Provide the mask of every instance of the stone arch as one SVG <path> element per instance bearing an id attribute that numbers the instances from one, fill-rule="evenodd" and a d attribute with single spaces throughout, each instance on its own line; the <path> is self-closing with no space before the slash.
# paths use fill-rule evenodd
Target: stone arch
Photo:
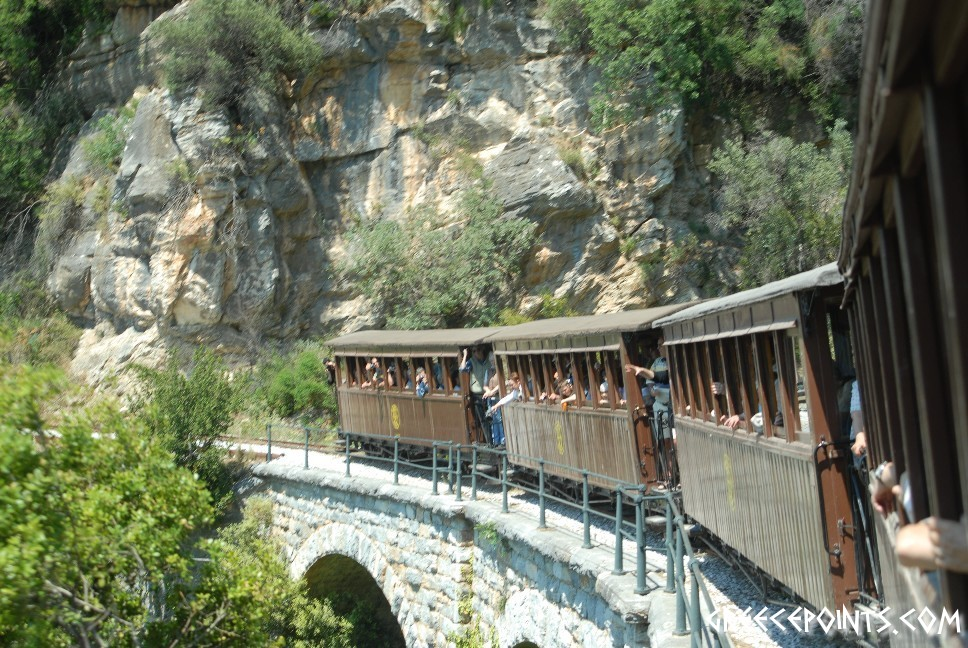
<path id="1" fill-rule="evenodd" d="M 563 630 L 566 622 L 562 608 L 551 603 L 539 590 L 528 589 L 514 593 L 507 601 L 503 613 L 497 622 L 501 648 L 518 648 L 560 645 L 559 631 Z M 534 623 L 534 619 L 541 619 L 541 623 Z"/>
<path id="2" fill-rule="evenodd" d="M 351 559 L 365 569 L 377 584 L 390 606 L 391 611 L 406 635 L 408 631 L 405 626 L 405 611 L 404 584 L 396 574 L 386 556 L 374 542 L 363 532 L 355 527 L 341 523 L 334 522 L 317 529 L 296 551 L 290 563 L 290 576 L 297 580 L 305 577 L 312 567 L 327 556 L 338 555 Z"/>

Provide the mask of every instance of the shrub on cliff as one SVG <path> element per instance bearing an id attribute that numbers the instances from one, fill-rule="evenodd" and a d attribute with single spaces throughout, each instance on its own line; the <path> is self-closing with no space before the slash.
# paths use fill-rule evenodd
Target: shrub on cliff
<path id="1" fill-rule="evenodd" d="M 631 106 L 650 107 L 680 100 L 689 108 L 709 108 L 720 114 L 731 111 L 743 114 L 749 92 L 796 94 L 809 101 L 816 114 L 826 120 L 853 114 L 850 106 L 839 105 L 840 96 L 852 94 L 858 78 L 862 15 L 862 0 L 601 0 L 548 0 L 548 16 L 557 27 L 564 43 L 592 53 L 592 60 L 603 72 L 603 82 L 596 105 L 599 119 L 605 122 L 624 112 L 627 119 Z"/>
<path id="2" fill-rule="evenodd" d="M 490 325 L 497 321 L 501 310 L 508 300 L 521 272 L 522 255 L 531 248 L 535 235 L 535 225 L 523 219 L 502 217 L 499 202 L 482 189 L 473 189 L 464 194 L 460 207 L 467 224 L 444 226 L 429 212 L 418 212 L 402 223 L 389 220 L 361 220 L 346 233 L 349 254 L 341 269 L 345 277 L 355 282 L 360 290 L 374 301 L 376 307 L 387 316 L 387 327 L 409 329 Z"/>
<path id="3" fill-rule="evenodd" d="M 743 287 L 756 286 L 816 267 L 834 259 L 839 249 L 842 215 L 853 144 L 841 121 L 831 131 L 826 147 L 820 148 L 812 143 L 797 143 L 790 138 L 767 133 L 747 143 L 740 139 L 729 142 L 717 153 L 710 167 L 723 183 L 720 195 L 722 206 L 721 225 L 740 234 L 742 251 L 740 263 Z"/>
<path id="4" fill-rule="evenodd" d="M 208 105 L 233 107 L 244 89 L 251 87 L 273 92 L 279 89 L 282 74 L 291 77 L 315 64 L 321 56 L 320 50 L 306 30 L 292 27 L 283 20 L 276 5 L 249 0 L 197 0 L 181 18 L 164 21 L 157 26 L 157 33 L 162 38 L 168 53 L 163 65 L 166 81 L 174 91 L 181 91 L 193 86 L 197 87 Z"/>

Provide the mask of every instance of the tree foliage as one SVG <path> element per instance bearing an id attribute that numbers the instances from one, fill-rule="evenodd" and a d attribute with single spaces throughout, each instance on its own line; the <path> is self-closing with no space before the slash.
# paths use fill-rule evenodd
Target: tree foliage
<path id="1" fill-rule="evenodd" d="M 343 275 L 354 281 L 386 317 L 388 327 L 410 329 L 445 327 L 480 326 L 495 323 L 520 274 L 522 255 L 529 250 L 534 240 L 534 224 L 522 219 L 502 217 L 499 203 L 484 190 L 479 188 L 467 191 L 460 202 L 460 212 L 465 221 L 463 226 L 441 226 L 433 214 L 421 210 L 403 222 L 388 220 L 362 220 L 346 233 L 349 259 L 342 265 Z"/>
<path id="2" fill-rule="evenodd" d="M 273 359 L 260 368 L 260 376 L 259 395 L 271 412 L 286 417 L 301 414 L 309 415 L 320 414 L 331 419 L 336 419 L 336 397 L 328 381 L 329 373 L 319 353 L 313 350 L 306 350 Z"/>
<path id="3" fill-rule="evenodd" d="M 237 406 L 236 392 L 228 379 L 225 365 L 211 350 L 201 347 L 193 354 L 191 370 L 185 374 L 181 371 L 175 355 L 170 355 L 165 365 L 158 370 L 141 367 L 136 368 L 141 384 L 142 391 L 135 408 L 147 428 L 174 457 L 177 464 L 196 473 L 208 487 L 219 506 L 223 506 L 229 498 L 233 479 L 232 472 L 224 462 L 225 451 L 217 442 L 228 429 Z"/>
<path id="4" fill-rule="evenodd" d="M 617 96 L 628 107 L 647 107 L 682 100 L 687 108 L 708 107 L 721 111 L 739 107 L 748 91 L 765 90 L 797 94 L 810 100 L 820 116 L 827 118 L 841 114 L 844 107 L 834 106 L 836 92 L 856 81 L 859 53 L 861 14 L 861 0 L 647 0 L 549 0 L 549 15 L 567 43 L 593 53 L 592 61 L 602 69 L 603 83 L 598 104 L 600 119 L 607 122 L 621 106 L 612 99 Z"/>
<path id="5" fill-rule="evenodd" d="M 104 408 L 67 418 L 56 436 L 45 434 L 40 405 L 51 389 L 52 370 L 7 369 L 0 378 L 0 635 L 11 645 L 89 645 L 99 640 L 111 645 L 130 645 L 149 616 L 143 602 L 155 577 L 184 575 L 191 564 L 183 549 L 188 536 L 208 521 L 211 511 L 208 494 L 188 471 L 176 469 L 168 453 L 115 410 Z"/>
<path id="6" fill-rule="evenodd" d="M 831 131 L 826 147 L 820 148 L 811 143 L 801 143 L 767 132 L 751 141 L 733 140 L 717 152 L 710 168 L 721 179 L 721 225 L 739 230 L 742 241 L 741 271 L 743 286 L 756 286 L 818 266 L 834 259 L 838 250 L 841 220 L 852 150 L 852 140 L 841 121 Z"/>
<path id="7" fill-rule="evenodd" d="M 321 55 L 320 49 L 305 30 L 291 27 L 280 15 L 278 5 L 254 0 L 197 0 L 180 19 L 168 20 L 158 25 L 157 32 L 163 40 L 168 53 L 163 65 L 166 79 L 172 90 L 180 91 L 195 85 L 209 105 L 233 107 L 245 88 L 259 88 L 270 93 L 279 90 L 280 75 L 293 76 L 318 62 Z"/>
<path id="8" fill-rule="evenodd" d="M 367 620 L 355 612 L 337 615 L 332 602 L 311 597 L 305 583 L 290 580 L 282 548 L 271 536 L 271 504 L 251 499 L 242 522 L 213 532 L 210 526 L 214 514 L 209 493 L 190 470 L 178 466 L 158 438 L 148 433 L 136 419 L 107 404 L 67 414 L 55 433 L 47 429 L 43 406 L 67 381 L 56 369 L 0 366 L 0 640 L 10 646 L 273 646 L 358 646 L 355 638 L 366 635 Z"/>

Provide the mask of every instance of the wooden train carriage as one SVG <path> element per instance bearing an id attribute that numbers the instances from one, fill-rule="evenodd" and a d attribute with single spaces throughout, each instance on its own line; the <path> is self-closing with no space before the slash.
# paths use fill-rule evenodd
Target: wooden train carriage
<path id="1" fill-rule="evenodd" d="M 897 501 L 896 511 L 882 519 L 877 515 L 885 604 L 896 610 L 922 610 L 929 604 L 935 612 L 959 613 L 963 627 L 968 625 L 968 574 L 940 568 L 932 573 L 900 566 L 895 548 L 896 533 L 902 526 L 932 516 L 957 521 L 968 512 L 968 281 L 961 270 L 961 247 L 968 239 L 968 124 L 965 116 L 968 93 L 968 3 L 963 0 L 895 0 L 871 2 L 866 30 L 857 142 L 844 219 L 839 265 L 845 279 L 847 307 L 853 320 L 864 418 L 869 437 L 869 465 L 892 460 L 898 475 L 907 475 L 908 505 Z M 928 637 L 922 632 L 905 637 L 903 626 L 899 643 L 922 646 Z"/>
<path id="2" fill-rule="evenodd" d="M 524 401 L 509 404 L 503 412 L 508 447 L 513 462 L 538 471 L 538 462 L 524 457 L 542 458 L 548 462 L 545 473 L 580 482 L 584 470 L 631 483 L 654 483 L 657 478 L 649 416 L 635 374 L 624 370 L 626 363 L 645 364 L 655 355 L 656 332 L 650 329 L 653 320 L 679 310 L 684 304 L 603 315 L 548 319 L 505 328 L 488 339 L 493 347 L 503 385 L 511 372 L 517 372 L 523 381 Z M 576 397 L 574 403 L 556 404 L 540 396 L 554 391 L 556 381 L 571 379 Z M 591 484 L 607 489 L 614 489 L 614 483 L 591 477 Z M 560 468 L 549 463 L 573 467 Z"/>
<path id="3" fill-rule="evenodd" d="M 341 429 L 347 432 L 371 435 L 400 436 L 403 443 L 425 445 L 432 441 L 463 443 L 476 441 L 472 420 L 468 416 L 466 375 L 459 372 L 462 349 L 478 344 L 499 329 L 491 328 L 414 331 L 370 330 L 353 333 L 328 341 L 337 359 L 337 390 Z M 417 394 L 418 376 L 421 372 L 426 377 L 427 391 L 423 396 Z M 376 360 L 377 369 L 367 368 Z"/>
<path id="4" fill-rule="evenodd" d="M 850 415 L 838 409 L 838 393 L 849 388 L 853 373 L 846 315 L 838 309 L 843 296 L 842 280 L 833 264 L 752 290 L 702 303 L 656 322 L 664 331 L 671 374 L 677 445 L 685 511 L 726 543 L 817 609 L 837 607 L 859 598 L 854 524 L 848 492 L 849 428 L 842 421 Z M 734 415 L 741 419 L 735 429 L 726 425 Z"/>

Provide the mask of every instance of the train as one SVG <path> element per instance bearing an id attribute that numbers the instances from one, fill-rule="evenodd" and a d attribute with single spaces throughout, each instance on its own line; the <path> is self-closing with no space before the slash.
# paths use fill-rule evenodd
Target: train
<path id="1" fill-rule="evenodd" d="M 844 284 L 834 264 L 762 287 L 720 299 L 591 316 L 555 318 L 499 328 L 416 331 L 361 331 L 329 340 L 337 361 L 337 389 L 342 429 L 355 433 L 399 440 L 412 456 L 427 452 L 432 443 L 485 444 L 486 434 L 473 412 L 469 374 L 458 371 L 473 349 L 481 349 L 492 364 L 502 396 L 512 375 L 520 381 L 520 398 L 502 409 L 509 462 L 524 474 L 534 474 L 541 463 L 547 485 L 565 497 L 580 497 L 583 475 L 606 496 L 617 482 L 675 489 L 690 517 L 782 588 L 816 608 L 836 609 L 876 597 L 868 539 L 856 530 L 864 527 L 851 490 L 849 434 L 837 396 L 854 376 L 847 316 L 839 310 Z M 668 364 L 675 443 L 666 443 L 661 415 L 650 401 L 655 372 L 640 372 L 664 356 Z M 570 402 L 548 397 L 562 383 L 569 383 Z M 416 390 L 416 375 L 428 376 L 430 388 L 420 396 Z M 731 414 L 744 420 L 733 428 L 725 423 Z M 723 385 L 721 395 L 714 395 L 713 384 Z"/>
<path id="2" fill-rule="evenodd" d="M 960 0 L 874 0 L 867 7 L 857 139 L 844 213 L 842 242 L 837 262 L 757 288 L 717 299 L 602 315 L 552 319 L 505 327 L 438 331 L 366 331 L 333 338 L 341 426 L 350 432 L 400 438 L 413 454 L 427 453 L 429 442 L 484 443 L 488 441 L 472 405 L 470 376 L 458 371 L 468 349 L 479 349 L 492 360 L 502 396 L 512 373 L 520 380 L 521 399 L 503 408 L 508 457 L 526 473 L 541 463 L 563 493 L 577 493 L 579 477 L 586 471 L 647 488 L 671 488 L 680 492 L 685 512 L 726 546 L 814 610 L 871 609 L 915 614 L 918 624 L 893 622 L 885 639 L 898 646 L 968 645 L 968 564 L 911 565 L 899 538 L 927 520 L 940 519 L 968 534 L 968 286 L 959 271 L 959 245 L 968 239 L 968 131 L 964 120 L 968 64 L 968 4 Z M 645 377 L 654 376 L 657 358 L 667 360 L 675 443 L 666 443 L 664 415 L 653 407 Z M 860 385 L 867 458 L 853 455 L 849 393 Z M 891 464 L 899 482 L 883 514 L 872 509 L 869 488 Z M 571 384 L 568 401 L 547 398 L 562 381 Z M 950 624 L 926 629 L 922 624 L 926 614 Z M 422 396 L 413 387 L 419 372 L 429 384 Z"/>

